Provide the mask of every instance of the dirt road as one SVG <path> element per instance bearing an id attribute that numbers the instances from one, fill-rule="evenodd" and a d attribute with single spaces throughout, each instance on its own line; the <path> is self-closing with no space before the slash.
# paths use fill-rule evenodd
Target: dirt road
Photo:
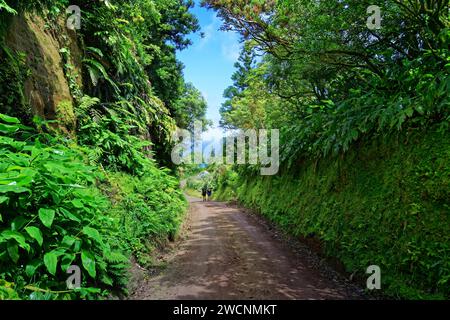
<path id="1" fill-rule="evenodd" d="M 230 207 L 223 203 L 213 202 L 205 203 L 198 199 L 190 198 L 191 207 L 187 234 L 169 262 L 168 268 L 158 275 L 141 281 L 131 294 L 131 299 L 335 299 L 358 298 L 358 294 L 352 292 L 346 286 L 317 270 L 307 252 L 296 252 L 276 237 L 256 218 L 234 207 Z"/>

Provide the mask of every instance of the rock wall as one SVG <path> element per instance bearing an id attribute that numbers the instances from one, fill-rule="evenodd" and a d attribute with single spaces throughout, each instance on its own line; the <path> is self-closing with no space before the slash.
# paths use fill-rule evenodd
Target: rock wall
<path id="1" fill-rule="evenodd" d="M 74 102 L 65 71 L 68 63 L 78 76 L 75 80 L 76 84 L 81 87 L 81 59 L 82 53 L 75 33 L 65 28 L 63 20 L 55 22 L 51 26 L 40 17 L 29 14 L 16 16 L 12 19 L 3 44 L 9 49 L 13 56 L 23 56 L 23 67 L 28 70 L 23 83 L 23 103 L 27 105 L 32 114 L 47 120 L 58 120 L 58 127 L 64 131 L 70 133 L 75 129 L 76 123 L 74 112 Z M 63 61 L 67 58 L 62 55 L 62 47 L 70 52 L 69 61 Z M 16 94 L 11 91 L 11 95 Z"/>

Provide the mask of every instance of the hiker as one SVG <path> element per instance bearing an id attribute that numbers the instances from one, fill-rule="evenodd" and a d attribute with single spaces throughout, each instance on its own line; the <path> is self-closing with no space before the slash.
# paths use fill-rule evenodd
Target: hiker
<path id="1" fill-rule="evenodd" d="M 207 194 L 208 189 L 206 185 L 205 184 L 202 188 L 202 194 L 203 200 L 205 203 Z"/>
<path id="2" fill-rule="evenodd" d="M 207 190 L 208 202 L 210 200 L 212 193 L 212 188 L 208 188 Z"/>

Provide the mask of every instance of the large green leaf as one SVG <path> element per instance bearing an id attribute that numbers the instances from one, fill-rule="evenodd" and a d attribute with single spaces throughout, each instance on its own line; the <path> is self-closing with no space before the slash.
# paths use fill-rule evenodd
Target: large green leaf
<path id="1" fill-rule="evenodd" d="M 78 216 L 72 213 L 66 209 L 64 208 L 59 208 L 59 211 L 68 219 L 79 223 L 81 220 Z"/>
<path id="2" fill-rule="evenodd" d="M 50 228 L 53 222 L 55 215 L 55 210 L 51 209 L 46 209 L 42 208 L 40 209 L 39 210 L 39 217 L 41 221 L 46 227 Z"/>
<path id="3" fill-rule="evenodd" d="M 83 250 L 81 254 L 81 257 L 83 266 L 89 274 L 91 277 L 95 278 L 96 274 L 96 268 L 94 256 L 89 251 Z"/>
<path id="4" fill-rule="evenodd" d="M 15 125 L 9 125 L 0 123 L 0 132 L 1 132 L 8 135 L 8 134 L 17 132 L 19 129 L 19 127 Z"/>
<path id="5" fill-rule="evenodd" d="M 0 193 L 9 193 L 7 192 L 19 193 L 30 192 L 30 190 L 26 188 L 13 184 L 11 185 L 0 185 Z"/>
<path id="6" fill-rule="evenodd" d="M 25 230 L 30 236 L 31 237 L 37 241 L 40 246 L 42 246 L 43 242 L 43 238 L 41 230 L 36 227 L 32 226 L 28 227 L 26 227 Z"/>
<path id="7" fill-rule="evenodd" d="M 18 246 L 14 241 L 9 241 L 7 245 L 7 250 L 10 257 L 13 261 L 15 263 L 17 263 L 19 259 L 19 255 Z"/>
<path id="8" fill-rule="evenodd" d="M 84 208 L 83 202 L 79 199 L 74 199 L 76 200 L 72 200 L 71 202 L 75 208 L 81 209 Z"/>
<path id="9" fill-rule="evenodd" d="M 2 120 L 4 122 L 11 124 L 19 124 L 20 122 L 17 118 L 8 116 L 9 115 L 1 114 L 0 112 L 0 120 Z M 2 0 L 0 0 L 0 6 L 1 8 L 1 4 Z"/>
<path id="10" fill-rule="evenodd" d="M 38 268 L 42 265 L 42 261 L 36 259 L 32 261 L 26 266 L 25 271 L 28 277 L 32 277 L 35 273 Z"/>
<path id="11" fill-rule="evenodd" d="M 57 264 L 57 260 L 58 256 L 52 251 L 50 252 L 45 254 L 44 257 L 44 263 L 46 267 L 50 274 L 55 275 L 56 271 Z"/>
<path id="12" fill-rule="evenodd" d="M 89 237 L 93 239 L 99 243 L 103 243 L 102 238 L 100 234 L 96 229 L 86 226 L 83 229 L 83 233 Z"/>
<path id="13" fill-rule="evenodd" d="M 99 78 L 99 74 L 101 74 L 105 80 L 109 82 L 116 92 L 120 91 L 117 85 L 109 76 L 105 68 L 101 63 L 96 60 L 90 59 L 84 59 L 83 61 L 86 65 L 91 77 L 91 79 L 95 87 L 98 83 Z"/>
<path id="14" fill-rule="evenodd" d="M 55 249 L 57 250 L 54 250 L 45 254 L 44 257 L 44 263 L 48 271 L 53 275 L 55 275 L 57 266 L 58 258 L 60 256 L 65 252 L 59 249 Z"/>
<path id="15" fill-rule="evenodd" d="M 103 57 L 103 51 L 102 53 L 101 49 L 94 47 L 86 47 L 86 50 L 91 51 L 101 57 Z"/>
<path id="16" fill-rule="evenodd" d="M 2 238 L 6 239 L 7 240 L 14 240 L 18 243 L 20 247 L 28 251 L 30 250 L 30 246 L 26 243 L 26 239 L 25 238 L 22 234 L 17 231 L 7 230 L 6 230 L 1 233 Z"/>
<path id="17" fill-rule="evenodd" d="M 19 216 L 17 216 L 11 223 L 11 230 L 16 231 L 18 231 L 29 221 L 24 218 L 25 217 Z"/>

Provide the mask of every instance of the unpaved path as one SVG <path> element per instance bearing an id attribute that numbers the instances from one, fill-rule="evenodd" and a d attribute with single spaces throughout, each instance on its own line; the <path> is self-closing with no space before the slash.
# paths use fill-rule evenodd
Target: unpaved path
<path id="1" fill-rule="evenodd" d="M 170 260 L 167 269 L 157 276 L 141 281 L 131 295 L 131 299 L 334 299 L 359 298 L 351 290 L 317 271 L 308 258 L 292 251 L 283 241 L 277 239 L 255 218 L 237 208 L 229 207 L 225 203 L 211 202 L 205 203 L 198 199 L 190 198 L 191 203 L 189 229 L 186 236 Z"/>

